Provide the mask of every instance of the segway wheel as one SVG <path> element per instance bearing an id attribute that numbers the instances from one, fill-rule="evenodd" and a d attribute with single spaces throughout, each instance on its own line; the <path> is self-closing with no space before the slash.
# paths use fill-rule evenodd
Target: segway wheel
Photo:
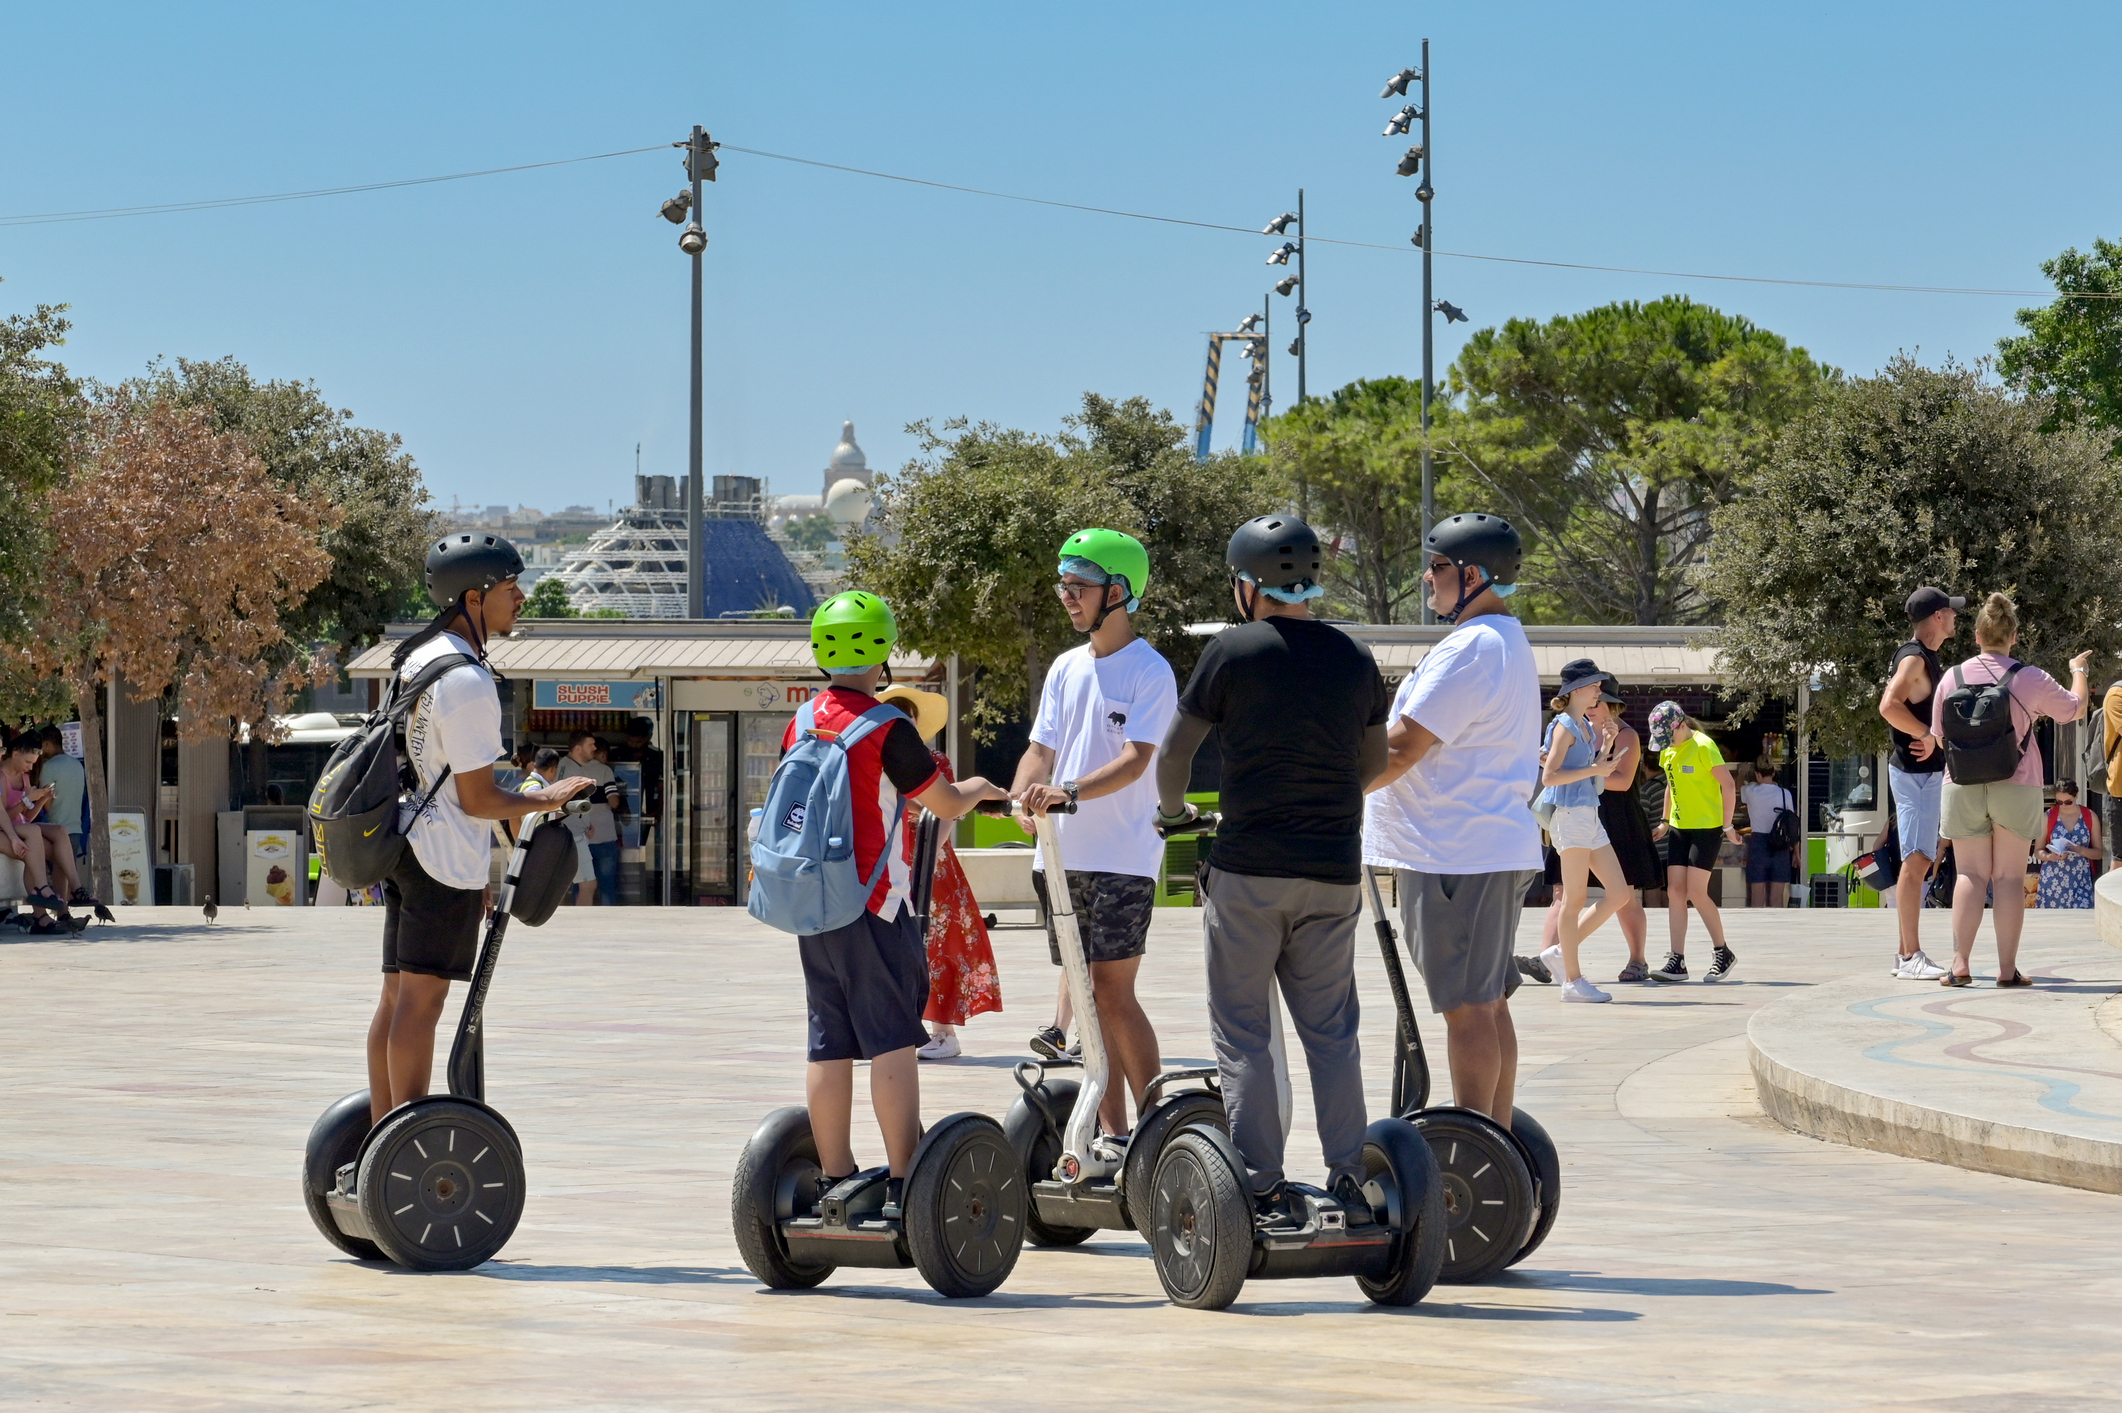
<path id="1" fill-rule="evenodd" d="M 1514 1109 L 1511 1131 L 1523 1150 L 1535 1182 L 1540 1211 L 1531 1234 L 1510 1264 L 1522 1261 L 1541 1245 L 1554 1225 L 1561 1204 L 1562 1178 L 1558 1152 L 1554 1143 L 1542 1126 L 1522 1109 Z"/>
<path id="2" fill-rule="evenodd" d="M 732 1188 L 732 1228 L 742 1261 L 754 1277 L 770 1289 L 804 1289 L 817 1286 L 833 1273 L 834 1266 L 797 1263 L 789 1258 L 779 1230 L 779 1221 L 813 1212 L 819 1177 L 823 1177 L 806 1108 L 794 1106 L 774 1111 L 761 1123 L 739 1156 Z"/>
<path id="3" fill-rule="evenodd" d="M 1021 1163 L 1027 1184 L 1051 1179 L 1062 1152 L 1063 1138 L 1028 1097 L 1020 1095 L 1004 1119 L 1004 1130 Z M 1027 1191 L 1025 1219 L 1026 1236 L 1033 1244 L 1043 1246 L 1067 1246 L 1081 1243 L 1094 1234 L 1098 1228 L 1055 1225 L 1042 1221 Z M 1065 1123 L 1075 1104 L 1081 1085 L 1072 1078 L 1047 1078 L 1038 1087 L 1056 1123 Z"/>
<path id="4" fill-rule="evenodd" d="M 1189 1308 L 1219 1310 L 1236 1301 L 1251 1263 L 1254 1227 L 1253 1210 L 1244 1170 L 1221 1133 L 1198 1123 L 1179 1132 L 1166 1144 L 1155 1169 L 1150 1203 L 1153 1257 L 1160 1282 L 1172 1303 Z"/>
<path id="5" fill-rule="evenodd" d="M 504 1123 L 484 1108 L 454 1099 L 439 1098 L 405 1105 L 384 1120 L 364 1153 L 358 1181 L 362 1209 L 383 1255 L 404 1268 L 425 1271 L 468 1270 L 496 1256 L 512 1235 L 524 1208 L 525 1176 L 516 1138 Z"/>
<path id="6" fill-rule="evenodd" d="M 1122 1173 L 1122 1190 L 1127 1200 L 1127 1213 L 1144 1239 L 1154 1242 L 1152 1209 L 1155 1172 L 1162 1149 L 1173 1136 L 1191 1124 L 1202 1123 L 1227 1133 L 1227 1119 L 1220 1095 L 1206 1090 L 1183 1091 L 1161 1103 L 1136 1125 Z"/>
<path id="7" fill-rule="evenodd" d="M 907 1245 L 918 1270 L 933 1289 L 950 1299 L 986 1296 L 1001 1286 L 1013 1270 L 1024 1242 L 1027 1192 L 1020 1160 L 999 1123 L 984 1115 L 961 1112 L 946 1119 L 927 1137 L 904 1187 L 903 1207 Z"/>
<path id="8" fill-rule="evenodd" d="M 1439 1279 L 1447 1283 L 1466 1284 L 1484 1282 L 1503 1270 L 1522 1251 L 1536 1217 L 1532 1177 L 1515 1140 L 1489 1118 L 1473 1110 L 1445 1107 L 1417 1112 L 1412 1119 L 1428 1142 L 1441 1172 L 1448 1220 L 1445 1257 Z"/>
<path id="9" fill-rule="evenodd" d="M 348 1095 L 327 1109 L 315 1123 L 306 1143 L 302 1191 L 305 1209 L 324 1238 L 343 1252 L 359 1260 L 383 1260 L 383 1253 L 373 1242 L 343 1233 L 326 1202 L 326 1195 L 335 1185 L 338 1168 L 354 1161 L 371 1126 L 370 1095 L 366 1088 Z"/>
<path id="10" fill-rule="evenodd" d="M 1444 1184 L 1434 1155 L 1418 1130 L 1406 1120 L 1385 1119 L 1368 1126 L 1363 1152 L 1365 1186 L 1386 1199 L 1381 1217 L 1399 1230 L 1392 1268 L 1382 1281 L 1358 1276 L 1358 1286 L 1368 1298 L 1381 1305 L 1406 1306 L 1420 1302 L 1437 1282 L 1444 1261 L 1448 1226 Z"/>

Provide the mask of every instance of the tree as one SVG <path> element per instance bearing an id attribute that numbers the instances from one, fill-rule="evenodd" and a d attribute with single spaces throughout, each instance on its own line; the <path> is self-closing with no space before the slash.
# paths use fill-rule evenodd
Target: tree
<path id="1" fill-rule="evenodd" d="M 379 639 L 410 587 L 421 583 L 428 544 L 436 525 L 422 476 L 397 435 L 355 425 L 350 410 L 332 408 L 313 383 L 275 380 L 261 383 L 234 357 L 213 361 L 177 360 L 174 366 L 158 366 L 128 386 L 134 398 L 206 409 L 215 432 L 241 435 L 280 485 L 303 497 L 326 501 L 339 509 L 337 521 L 320 531 L 320 545 L 330 557 L 330 576 L 285 615 L 286 661 L 322 639 L 336 642 L 347 656 Z"/>
<path id="2" fill-rule="evenodd" d="M 1420 383 L 1400 377 L 1355 381 L 1322 399 L 1308 401 L 1262 425 L 1271 465 L 1284 480 L 1283 495 L 1298 501 L 1298 486 L 1317 527 L 1340 542 L 1327 567 L 1328 605 L 1372 623 L 1419 622 L 1424 555 L 1422 549 Z M 1436 499 L 1445 512 L 1461 508 L 1458 484 L 1439 484 Z"/>
<path id="3" fill-rule="evenodd" d="M 792 547 L 800 551 L 821 552 L 838 537 L 838 528 L 828 515 L 814 514 L 796 520 L 786 525 L 786 533 Z"/>
<path id="4" fill-rule="evenodd" d="M 2122 243 L 2095 238 L 2091 255 L 2070 248 L 2040 267 L 2062 296 L 2044 308 L 2018 310 L 2015 319 L 2028 333 L 1999 341 L 1998 373 L 2021 390 L 2049 398 L 2049 428 L 2078 424 L 2111 433 L 2110 455 L 2122 455 Z"/>
<path id="5" fill-rule="evenodd" d="M 243 439 L 214 431 L 208 412 L 167 401 L 141 402 L 118 389 L 89 410 L 68 477 L 45 493 L 46 517 L 64 532 L 53 536 L 36 612 L 38 631 L 13 651 L 24 669 L 62 679 L 79 706 L 86 741 L 101 740 L 100 686 L 120 677 L 138 701 L 173 693 L 179 735 L 188 742 L 228 737 L 233 722 L 266 723 L 303 681 L 310 664 L 273 668 L 288 640 L 282 616 L 330 574 L 331 560 L 318 541 L 339 516 L 330 504 L 281 485 Z M 100 749 L 85 751 L 92 814 L 107 819 L 107 788 Z M 94 866 L 99 890 L 111 882 L 107 832 L 94 831 Z"/>
<path id="6" fill-rule="evenodd" d="M 0 647 L 23 644 L 36 634 L 37 591 L 49 545 L 43 498 L 63 476 L 68 444 L 80 422 L 79 388 L 63 367 L 45 354 L 63 341 L 69 326 L 61 307 L 39 305 L 31 314 L 0 318 L 0 508 L 0 627 Z M 65 706 L 64 696 L 47 676 L 22 670 L 18 659 L 0 663 L 0 712 L 12 717 L 57 715 Z"/>
<path id="7" fill-rule="evenodd" d="M 938 429 L 924 421 L 908 429 L 921 438 L 921 455 L 897 473 L 880 476 L 874 488 L 876 531 L 849 544 L 849 583 L 873 590 L 891 602 L 908 646 L 937 656 L 954 653 L 974 672 L 975 699 L 967 720 L 979 739 L 991 739 L 994 725 L 1034 715 L 1047 663 L 1078 641 L 1053 593 L 1060 543 L 1077 529 L 1096 525 L 1136 534 L 1150 552 L 1153 578 L 1134 623 L 1185 674 L 1198 651 L 1184 624 L 1228 614 L 1222 529 L 1266 508 L 1269 496 L 1260 478 L 1234 457 L 1201 466 L 1185 451 L 1185 429 L 1138 397 L 1119 402 L 1086 393 L 1081 411 L 1054 437 L 955 420 Z"/>
<path id="8" fill-rule="evenodd" d="M 1709 540 L 1711 512 L 1743 495 L 1778 432 L 1835 375 L 1776 334 L 1676 295 L 1646 305 L 1627 301 L 1540 323 L 1524 318 L 1473 335 L 1450 372 L 1451 393 L 1465 403 L 1443 410 L 1436 429 L 1438 444 L 1537 545 L 1526 577 L 1578 622 L 1683 623 L 1704 620 L 1712 604 L 1695 574 Z"/>
<path id="9" fill-rule="evenodd" d="M 526 602 L 521 616 L 528 618 L 575 618 L 581 616 L 571 603 L 565 587 L 557 577 L 547 573 L 538 579 Z"/>
<path id="10" fill-rule="evenodd" d="M 1809 723 L 1825 750 L 1837 753 L 1879 750 L 1888 738 L 1875 709 L 1895 646 L 1907 638 L 1904 601 L 1917 585 L 1933 584 L 1972 599 L 1998 589 L 2015 596 L 2022 620 L 2021 654 L 2060 674 L 2064 659 L 2087 647 L 2109 654 L 2122 646 L 2122 591 L 2114 588 L 2114 566 L 2122 560 L 2122 527 L 2112 510 L 2122 498 L 2122 465 L 2106 457 L 2103 441 L 2082 430 L 2041 431 L 2053 408 L 2045 399 L 2014 396 L 1963 365 L 1929 369 L 1901 356 L 1878 375 L 1833 387 L 1780 437 L 1750 496 L 1717 511 L 1705 586 L 1728 610 L 1717 639 L 1741 717 L 1814 677 Z"/>

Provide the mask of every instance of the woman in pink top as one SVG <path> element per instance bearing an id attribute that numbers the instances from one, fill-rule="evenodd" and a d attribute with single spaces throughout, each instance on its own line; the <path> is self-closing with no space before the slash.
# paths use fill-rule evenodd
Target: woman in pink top
<path id="1" fill-rule="evenodd" d="M 2009 683 L 2013 724 L 2023 748 L 2016 770 L 2008 780 L 1966 785 L 1953 780 L 1952 751 L 1948 749 L 1941 832 L 1951 842 L 1958 879 L 1953 899 L 1954 961 L 1941 985 L 1956 987 L 1970 985 L 1972 948 L 1988 895 L 1993 894 L 1998 961 L 1996 986 L 2012 987 L 2032 984 L 2015 966 L 2024 913 L 2024 883 L 2031 841 L 2044 832 L 2043 760 L 2032 738 L 2037 717 L 2076 721 L 2086 704 L 2089 651 L 2071 659 L 2072 683 L 2067 690 L 2038 667 L 2018 664 L 2009 654 L 2019 637 L 2015 604 L 2006 595 L 1992 592 L 1983 605 L 1973 627 L 1979 654 L 1945 673 L 1933 700 L 1932 735 L 1942 742 L 1947 697 L 1958 688 L 2000 681 L 2017 664 Z"/>
<path id="2" fill-rule="evenodd" d="M 37 736 L 25 732 L 0 752 L 0 853 L 23 862 L 28 896 L 37 918 L 32 931 L 42 934 L 58 930 L 46 911 L 56 911 L 62 920 L 72 920 L 66 903 L 51 886 L 47 836 L 32 822 L 50 799 L 50 790 L 31 785 L 31 774 L 42 755 Z"/>

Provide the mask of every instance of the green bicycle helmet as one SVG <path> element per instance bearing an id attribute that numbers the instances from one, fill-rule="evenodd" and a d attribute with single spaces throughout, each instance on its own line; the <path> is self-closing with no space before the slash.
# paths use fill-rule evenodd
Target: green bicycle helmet
<path id="1" fill-rule="evenodd" d="M 1137 611 L 1150 577 L 1150 564 L 1146 549 L 1138 539 L 1125 533 L 1107 529 L 1093 528 L 1078 531 L 1066 540 L 1060 550 L 1059 572 L 1073 572 L 1084 578 L 1096 577 L 1086 571 L 1086 566 L 1096 569 L 1106 583 L 1121 582 L 1126 597 L 1123 607 L 1129 614 Z"/>
<path id="2" fill-rule="evenodd" d="M 851 590 L 835 594 L 818 607 L 810 622 L 810 636 L 815 661 L 828 672 L 856 672 L 885 661 L 899 634 L 895 618 L 886 600 L 865 591 Z"/>

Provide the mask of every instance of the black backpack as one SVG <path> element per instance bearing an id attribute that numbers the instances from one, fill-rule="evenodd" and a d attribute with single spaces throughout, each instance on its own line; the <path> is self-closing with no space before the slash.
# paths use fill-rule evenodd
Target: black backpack
<path id="1" fill-rule="evenodd" d="M 1967 684 L 1961 667 L 1953 669 L 1954 688 L 1943 700 L 1942 721 L 1947 773 L 1953 784 L 1970 785 L 2008 781 L 2020 764 L 2026 744 L 2014 725 L 2009 684 L 2023 664 L 2015 663 L 1995 682 Z"/>
<path id="2" fill-rule="evenodd" d="M 1798 823 L 1793 800 L 1791 809 L 1778 808 L 1766 836 L 1769 849 L 1776 851 L 1786 852 L 1798 845 Z M 1790 793 L 1786 788 L 1783 792 L 1787 798 Z"/>
<path id="3" fill-rule="evenodd" d="M 407 842 L 398 829 L 398 811 L 402 795 L 418 786 L 401 742 L 405 721 L 422 695 L 444 675 L 461 667 L 478 665 L 474 658 L 457 653 L 428 664 L 409 682 L 395 681 L 384 705 L 368 716 L 359 730 L 339 743 L 311 795 L 307 814 L 322 868 L 335 881 L 349 889 L 362 889 L 381 882 L 395 866 Z M 432 788 L 418 801 L 414 818 L 424 809 L 451 773 L 446 765 Z"/>

